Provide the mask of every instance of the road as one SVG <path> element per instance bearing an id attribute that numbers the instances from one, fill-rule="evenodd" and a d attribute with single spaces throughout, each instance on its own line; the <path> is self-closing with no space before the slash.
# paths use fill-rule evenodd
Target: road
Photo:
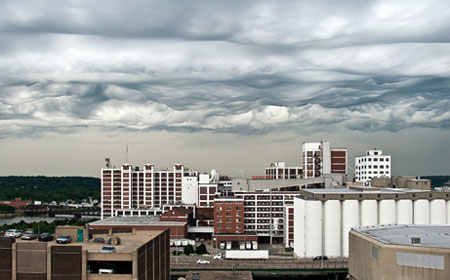
<path id="1" fill-rule="evenodd" d="M 179 256 L 177 262 L 176 257 L 172 256 L 171 259 L 171 270 L 220 270 L 234 269 L 243 270 L 261 270 L 265 271 L 272 270 L 286 271 L 297 270 L 322 270 L 326 271 L 335 270 L 348 270 L 348 260 L 344 258 L 336 258 L 323 261 L 323 267 L 321 261 L 314 261 L 311 259 L 304 259 L 298 260 L 293 258 L 271 257 L 267 260 L 227 260 L 223 259 L 214 261 L 212 256 L 202 256 L 204 257 L 194 256 L 190 257 L 186 256 Z M 196 263 L 199 258 L 203 258 L 211 262 L 208 264 L 198 264 Z"/>

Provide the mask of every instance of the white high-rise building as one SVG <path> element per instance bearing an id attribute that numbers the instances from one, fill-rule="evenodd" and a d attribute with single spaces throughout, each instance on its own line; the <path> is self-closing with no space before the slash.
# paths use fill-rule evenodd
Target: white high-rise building
<path id="1" fill-rule="evenodd" d="M 368 150 L 365 155 L 355 157 L 355 181 L 359 182 L 363 182 L 367 186 L 372 178 L 380 178 L 382 177 L 387 178 L 391 177 L 391 155 L 383 155 L 382 150 L 373 149 L 375 150 Z"/>
<path id="2" fill-rule="evenodd" d="M 321 177 L 325 175 L 336 174 L 347 174 L 347 148 L 333 148 L 330 146 L 330 142 L 322 142 L 305 142 L 302 146 L 302 160 L 303 178 L 314 178 Z"/>

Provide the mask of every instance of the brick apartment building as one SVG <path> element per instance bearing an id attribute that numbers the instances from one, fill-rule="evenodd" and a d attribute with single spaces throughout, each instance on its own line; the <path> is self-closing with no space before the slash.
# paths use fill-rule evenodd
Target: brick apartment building
<path id="1" fill-rule="evenodd" d="M 122 164 L 120 168 L 107 168 L 101 170 L 101 219 L 115 216 L 117 212 L 126 213 L 127 210 L 136 209 L 142 209 L 147 215 L 147 209 L 159 209 L 166 204 L 182 203 L 182 197 L 183 179 L 187 177 L 197 178 L 197 171 L 188 171 L 182 164 L 175 164 L 172 170 L 156 170 L 152 164 L 145 164 L 142 171 L 137 167 L 133 168 L 132 164 Z"/>
<path id="2" fill-rule="evenodd" d="M 244 199 L 224 198 L 220 199 L 216 199 L 214 203 L 214 233 L 244 233 Z"/>

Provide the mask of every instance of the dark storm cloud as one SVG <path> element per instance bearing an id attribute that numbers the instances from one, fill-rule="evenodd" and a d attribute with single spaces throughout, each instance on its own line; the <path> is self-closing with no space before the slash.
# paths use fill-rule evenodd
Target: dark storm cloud
<path id="1" fill-rule="evenodd" d="M 149 131 L 153 130 L 212 131 L 253 134 L 265 133 L 275 130 L 287 130 L 305 133 L 324 129 L 379 130 L 396 131 L 412 127 L 438 128 L 449 129 L 450 123 L 450 3 L 446 1 L 242 1 L 40 1 L 1 1 L 0 9 L 0 136 L 32 136 L 44 131 L 74 132 L 81 127 L 93 127 L 102 130 L 116 129 Z"/>

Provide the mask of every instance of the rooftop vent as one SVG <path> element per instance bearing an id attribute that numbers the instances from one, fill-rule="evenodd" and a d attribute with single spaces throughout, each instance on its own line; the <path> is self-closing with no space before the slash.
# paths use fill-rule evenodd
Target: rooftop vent
<path id="1" fill-rule="evenodd" d="M 421 239 L 418 237 L 412 237 L 411 239 L 411 243 L 414 244 L 421 244 Z"/>

